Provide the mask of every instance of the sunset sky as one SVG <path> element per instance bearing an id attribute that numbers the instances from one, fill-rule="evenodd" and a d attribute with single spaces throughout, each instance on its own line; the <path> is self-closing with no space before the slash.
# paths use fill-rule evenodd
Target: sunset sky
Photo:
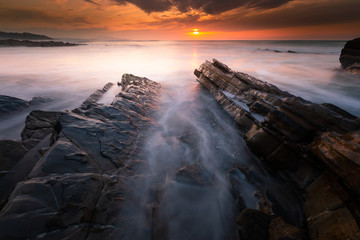
<path id="1" fill-rule="evenodd" d="M 360 0 L 202 0 L 0 0 L 0 30 L 4 31 L 21 32 L 25 31 L 48 35 L 57 38 L 118 39 L 151 40 L 193 40 L 198 39 L 231 40 L 304 39 L 333 39 L 346 40 L 360 36 Z M 195 33 L 193 29 L 198 29 Z"/>

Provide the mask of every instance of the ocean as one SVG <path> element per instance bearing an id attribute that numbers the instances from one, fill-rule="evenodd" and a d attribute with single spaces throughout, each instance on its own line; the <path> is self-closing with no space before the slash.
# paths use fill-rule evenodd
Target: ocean
<path id="1" fill-rule="evenodd" d="M 360 80 L 358 76 L 347 73 L 340 69 L 339 54 L 345 42 L 337 41 L 114 41 L 100 42 L 92 41 L 83 46 L 60 48 L 0 48 L 0 57 L 3 61 L 0 66 L 0 93 L 29 100 L 37 96 L 53 99 L 49 103 L 39 106 L 44 110 L 62 111 L 76 108 L 93 92 L 109 82 L 115 83 L 121 80 L 122 74 L 128 73 L 149 78 L 162 84 L 161 104 L 155 115 L 156 128 L 148 130 L 142 151 L 148 163 L 143 166 L 149 174 L 142 185 L 137 186 L 136 190 L 142 200 L 146 199 L 150 196 L 152 176 L 164 179 L 158 209 L 162 220 L 166 222 L 168 238 L 173 240 L 196 239 L 219 240 L 238 235 L 235 220 L 240 208 L 257 209 L 259 200 L 265 190 L 275 197 L 280 206 L 292 206 L 286 209 L 287 221 L 299 227 L 303 221 L 301 204 L 296 194 L 266 171 L 249 149 L 230 116 L 224 112 L 209 93 L 200 86 L 192 72 L 203 62 L 215 58 L 225 63 L 234 70 L 244 72 L 275 85 L 282 89 L 311 101 L 319 103 L 326 102 L 332 103 L 356 115 L 360 115 Z M 26 117 L 31 109 L 0 118 L 0 139 L 20 139 L 20 134 Z M 121 239 L 149 239 L 150 233 L 138 230 L 147 224 L 146 220 L 149 212 L 139 208 L 134 216 L 139 216 L 134 223 L 127 220 L 116 224 L 123 227 L 121 231 L 127 238 Z M 210 179 L 211 183 L 207 187 L 181 183 L 175 179 L 176 172 L 185 167 L 199 167 L 204 179 Z M 119 89 L 116 84 L 99 102 L 109 104 Z M 237 167 L 248 169 L 254 179 L 265 186 L 253 185 Z M 242 195 L 235 201 L 230 183 L 235 181 L 236 191 Z M 133 202 L 125 200 L 124 210 L 128 206 L 132 206 Z"/>
<path id="2" fill-rule="evenodd" d="M 305 99 L 318 103 L 328 102 L 336 105 L 356 115 L 360 116 L 360 77 L 344 72 L 340 68 L 339 56 L 345 41 L 100 41 L 80 41 L 88 45 L 72 47 L 38 48 L 16 47 L 0 47 L 0 57 L 2 61 L 0 67 L 0 94 L 13 96 L 28 100 L 37 96 L 53 99 L 51 103 L 41 106 L 41 109 L 59 111 L 75 109 L 95 90 L 101 88 L 108 82 L 116 83 L 121 80 L 122 74 L 127 73 L 146 77 L 181 92 L 189 91 L 198 85 L 193 72 L 202 62 L 215 58 L 224 63 L 234 70 L 244 72 L 262 80 L 272 83 L 280 88 Z M 29 112 L 26 111 L 0 119 L 0 139 L 19 139 L 21 130 L 24 125 L 25 117 Z"/>

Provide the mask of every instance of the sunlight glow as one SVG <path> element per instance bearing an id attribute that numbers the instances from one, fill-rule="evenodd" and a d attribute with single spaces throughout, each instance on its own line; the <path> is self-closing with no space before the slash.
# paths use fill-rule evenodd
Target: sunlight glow
<path id="1" fill-rule="evenodd" d="M 193 29 L 193 32 L 191 32 L 195 35 L 198 35 L 199 34 L 199 30 L 197 29 Z"/>

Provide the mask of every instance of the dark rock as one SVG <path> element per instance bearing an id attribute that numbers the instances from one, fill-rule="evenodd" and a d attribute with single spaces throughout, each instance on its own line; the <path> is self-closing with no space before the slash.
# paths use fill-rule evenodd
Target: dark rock
<path id="1" fill-rule="evenodd" d="M 313 144 L 313 152 L 334 172 L 343 179 L 345 184 L 356 194 L 360 197 L 360 177 L 359 173 L 360 169 L 360 131 L 355 131 L 357 132 L 352 132 L 342 135 L 332 132 L 327 132 L 321 135 Z"/>
<path id="2" fill-rule="evenodd" d="M 26 101 L 18 98 L 2 95 L 0 95 L 0 116 L 6 114 L 20 110 L 27 108 L 29 106 L 29 102 Z"/>
<path id="3" fill-rule="evenodd" d="M 50 40 L 53 38 L 48 37 L 48 36 L 36 34 L 24 32 L 22 33 L 6 32 L 0 31 L 0 40 L 1 38 L 6 39 L 19 39 L 36 40 Z"/>
<path id="4" fill-rule="evenodd" d="M 205 168 L 205 166 L 202 166 L 198 164 L 194 164 L 186 166 L 180 169 L 176 172 L 176 179 L 178 182 L 195 185 L 204 186 L 212 185 L 214 182 L 213 177 Z"/>
<path id="5" fill-rule="evenodd" d="M 18 183 L 26 179 L 29 174 L 34 167 L 38 162 L 41 157 L 38 151 L 42 148 L 49 146 L 50 136 L 49 136 L 44 139 L 32 149 L 27 152 L 17 163 L 12 166 L 11 170 L 6 172 L 0 180 L 0 210 L 7 202 L 9 197 L 16 185 Z M 0 217 L 1 219 L 1 214 Z"/>
<path id="6" fill-rule="evenodd" d="M 107 92 L 114 84 L 110 82 L 109 82 L 101 89 L 97 90 L 92 94 L 83 102 L 82 107 L 86 106 L 90 104 L 93 104 L 100 100 L 100 99 L 106 91 Z"/>
<path id="7" fill-rule="evenodd" d="M 304 207 L 311 239 L 355 239 L 360 236 L 357 228 L 360 224 L 360 205 L 358 200 L 360 195 L 359 174 L 360 145 L 359 138 L 360 123 L 359 118 L 329 103 L 319 104 L 310 102 L 281 90 L 271 84 L 259 80 L 244 73 L 236 72 L 214 59 L 212 63 L 206 60 L 195 72 L 198 80 L 214 97 L 217 101 L 232 117 L 244 134 L 247 145 L 272 174 L 283 180 L 290 185 L 281 188 L 269 183 L 266 187 L 266 199 L 271 202 L 271 209 L 273 213 L 283 217 L 287 221 L 296 226 L 301 226 L 304 222 L 302 206 L 304 199 L 307 206 Z M 357 51 L 360 52 L 359 39 L 348 43 L 342 52 L 340 60 L 345 64 L 351 64 L 359 57 Z M 336 175 L 331 179 L 338 179 L 338 183 L 317 185 L 319 174 L 331 172 Z M 232 188 L 236 195 L 241 194 L 237 189 L 242 183 L 232 181 Z M 280 228 L 274 237 L 282 238 Z M 284 234 L 283 238 L 289 239 L 297 237 Z M 300 198 L 302 191 L 307 192 L 305 199 Z M 279 222 L 286 229 L 286 224 Z"/>
<path id="8" fill-rule="evenodd" d="M 39 41 L 21 40 L 8 39 L 4 40 L 0 40 L 0 46 L 9 47 L 17 47 L 21 46 L 32 47 L 65 47 L 74 46 L 85 45 L 83 44 L 79 44 L 66 42 L 58 41 Z"/>
<path id="9" fill-rule="evenodd" d="M 338 183 L 330 182 L 328 176 L 322 175 L 307 189 L 306 196 L 307 194 L 306 202 L 304 206 L 304 210 L 307 218 L 309 233 L 311 239 L 357 239 L 360 235 L 360 231 L 356 221 L 348 207 L 346 206 L 347 198 L 345 203 L 342 199 L 344 195 L 339 196 L 335 189 L 341 187 Z"/>
<path id="10" fill-rule="evenodd" d="M 149 198 L 145 203 L 139 189 L 145 185 L 145 177 L 140 182 L 137 170 L 134 166 L 145 162 L 140 150 L 143 145 L 144 137 L 143 133 L 153 124 L 152 113 L 157 108 L 160 85 L 150 80 L 130 75 L 124 75 L 121 86 L 123 90 L 110 105 L 98 104 L 97 100 L 111 85 L 106 85 L 100 94 L 94 94 L 92 99 L 73 111 L 64 113 L 37 111 L 30 112 L 22 136 L 25 144 L 41 142 L 28 152 L 16 166 L 22 164 L 24 168 L 16 169 L 16 174 L 12 175 L 8 173 L 0 180 L 0 188 L 4 194 L 0 198 L 3 207 L 0 213 L 0 239 L 25 239 L 29 238 L 60 239 L 111 239 L 126 235 L 131 236 L 135 239 L 145 239 L 151 235 L 151 213 L 146 217 L 147 226 L 139 226 L 138 222 L 144 211 L 151 212 L 155 197 Z M 147 184 L 159 185 L 159 183 L 152 183 L 147 176 Z M 39 153 L 40 149 L 45 149 L 42 157 Z M 40 140 L 46 135 L 45 139 Z"/>
<path id="11" fill-rule="evenodd" d="M 54 129 L 57 123 L 59 118 L 63 113 L 59 112 L 48 112 L 39 110 L 35 110 L 30 113 L 27 117 L 25 122 L 25 126 L 21 134 L 23 143 L 28 149 L 32 148 L 47 136 L 55 131 Z"/>
<path id="12" fill-rule="evenodd" d="M 0 180 L 3 175 L 4 175 L 26 154 L 27 150 L 23 145 L 22 143 L 16 141 L 8 140 L 0 140 Z"/>
<path id="13" fill-rule="evenodd" d="M 343 68 L 350 71 L 359 69 L 360 59 L 360 38 L 356 38 L 347 42 L 341 52 L 340 58 L 339 58 L 342 68 Z"/>
<path id="14" fill-rule="evenodd" d="M 40 178 L 32 179 L 19 183 L 13 193 L 7 205 L 2 209 L 0 217 L 0 224 L 1 228 L 0 235 L 0 239 L 29 238 L 34 238 L 38 235 L 52 231 L 56 229 L 61 229 L 72 226 L 90 222 L 95 209 L 96 204 L 102 189 L 103 184 L 101 175 L 81 173 L 68 176 L 50 176 L 47 178 Z M 80 227 L 77 231 L 81 231 Z"/>
<path id="15" fill-rule="evenodd" d="M 274 107 L 261 101 L 255 101 L 249 108 L 252 112 L 260 114 L 260 115 L 264 116 L 269 113 L 271 109 L 274 109 Z"/>
<path id="16" fill-rule="evenodd" d="M 38 97 L 33 97 L 29 102 L 30 105 L 38 105 L 50 102 L 52 100 L 48 98 Z"/>
<path id="17" fill-rule="evenodd" d="M 251 209 L 244 209 L 236 221 L 238 226 L 240 239 L 243 240 L 268 240 L 269 238 L 268 228 L 271 221 L 271 217 L 259 211 Z"/>
<path id="18" fill-rule="evenodd" d="M 301 230 L 297 227 L 294 226 L 287 223 L 280 217 L 275 217 L 277 218 L 272 219 L 269 225 L 269 240 L 299 240 L 306 239 L 303 235 Z"/>

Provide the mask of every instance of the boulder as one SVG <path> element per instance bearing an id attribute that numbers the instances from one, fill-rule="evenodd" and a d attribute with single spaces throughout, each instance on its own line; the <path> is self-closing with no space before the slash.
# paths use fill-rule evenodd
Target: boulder
<path id="1" fill-rule="evenodd" d="M 350 71 L 354 71 L 359 72 L 360 60 L 360 38 L 356 38 L 347 42 L 341 52 L 340 58 L 339 58 L 342 68 Z"/>

